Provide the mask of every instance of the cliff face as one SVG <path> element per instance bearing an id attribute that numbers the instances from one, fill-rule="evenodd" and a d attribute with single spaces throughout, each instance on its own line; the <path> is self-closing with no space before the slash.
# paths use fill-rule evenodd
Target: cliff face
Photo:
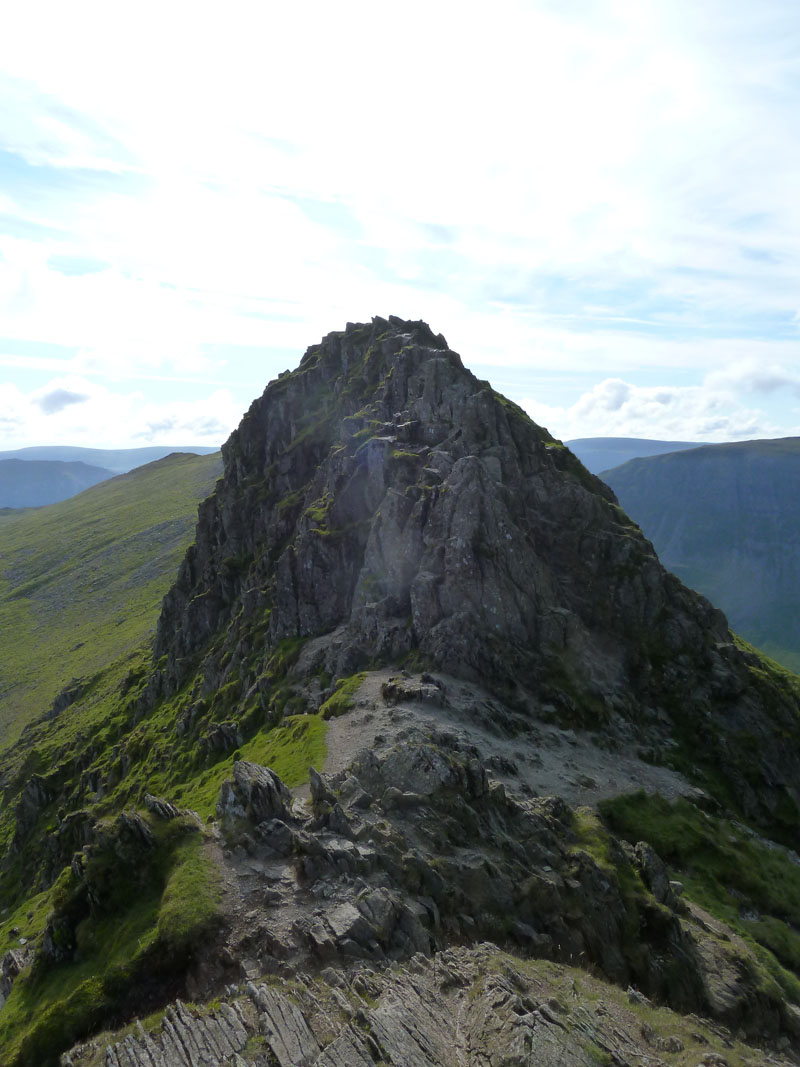
<path id="1" fill-rule="evenodd" d="M 611 492 L 520 410 L 465 369 L 458 355 L 423 323 L 393 319 L 349 326 L 308 349 L 298 369 L 269 384 L 224 447 L 225 476 L 200 512 L 197 538 L 163 607 L 156 645 L 159 670 L 149 687 L 150 699 L 175 692 L 199 667 L 207 692 L 234 681 L 242 708 L 270 699 L 269 661 L 286 641 L 303 641 L 304 672 L 343 677 L 367 665 L 394 664 L 419 651 L 432 666 L 484 682 L 519 709 L 613 732 L 623 720 L 637 725 L 650 746 L 677 739 L 697 759 L 699 738 L 711 761 L 720 735 L 727 747 L 724 773 L 747 812 L 761 820 L 798 803 L 796 758 L 777 738 L 776 729 L 797 734 L 797 720 L 790 694 L 763 684 L 731 638 L 723 615 L 664 571 L 647 540 L 618 506 Z M 754 770 L 751 746 L 736 749 L 743 735 L 760 737 L 761 765 Z"/>
<path id="2" fill-rule="evenodd" d="M 695 645 L 711 624 L 716 640 L 725 640 L 724 620 L 665 580 L 649 546 L 615 506 L 612 495 L 543 430 L 464 368 L 458 356 L 423 324 L 378 319 L 368 326 L 351 326 L 308 350 L 298 370 L 272 383 L 225 446 L 225 478 L 201 513 L 196 545 L 164 607 L 156 653 L 169 655 L 168 688 L 184 680 L 180 659 L 203 649 L 209 637 L 232 620 L 269 612 L 268 647 L 286 638 L 336 634 L 323 653 L 326 668 L 345 674 L 361 661 L 400 657 L 416 647 L 450 670 L 536 688 L 556 657 L 589 674 L 598 694 L 625 701 L 627 647 L 641 629 L 653 627 L 672 598 L 682 600 L 684 636 Z M 237 644 L 236 623 L 227 644 Z"/>

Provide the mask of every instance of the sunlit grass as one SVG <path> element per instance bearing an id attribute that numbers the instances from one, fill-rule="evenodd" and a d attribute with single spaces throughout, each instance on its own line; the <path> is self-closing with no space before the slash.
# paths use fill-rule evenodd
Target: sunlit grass
<path id="1" fill-rule="evenodd" d="M 75 678 L 89 678 L 106 669 L 109 663 L 135 651 L 154 630 L 162 599 L 193 536 L 198 502 L 209 494 L 220 471 L 220 455 L 199 456 L 175 455 L 101 484 L 59 504 L 4 516 L 0 526 L 0 735 L 0 748 L 15 740 L 25 725 L 47 713 L 57 694 Z"/>

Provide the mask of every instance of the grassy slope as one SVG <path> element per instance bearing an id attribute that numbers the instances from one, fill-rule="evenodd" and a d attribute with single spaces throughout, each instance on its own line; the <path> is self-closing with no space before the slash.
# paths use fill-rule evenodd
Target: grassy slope
<path id="1" fill-rule="evenodd" d="M 324 763 L 326 724 L 321 714 L 288 717 L 272 728 L 262 715 L 236 753 L 203 755 L 191 737 L 177 739 L 174 722 L 190 698 L 185 690 L 139 718 L 130 704 L 131 677 L 140 681 L 151 657 L 147 640 L 157 621 L 160 603 L 193 533 L 198 500 L 208 495 L 219 472 L 219 457 L 175 456 L 108 482 L 63 504 L 22 514 L 0 514 L 0 623 L 5 638 L 0 652 L 4 744 L 0 749 L 0 784 L 5 786 L 5 804 L 0 804 L 0 852 L 8 848 L 15 826 L 15 797 L 31 773 L 63 774 L 62 795 L 74 793 L 83 769 L 107 771 L 122 740 L 133 761 L 129 771 L 107 794 L 82 793 L 92 816 L 110 826 L 121 807 L 139 807 L 146 791 L 162 794 L 207 818 L 213 813 L 221 785 L 238 757 L 268 764 L 291 786 L 307 780 L 309 766 Z M 119 869 L 115 852 L 104 875 L 104 851 L 93 852 L 88 865 L 99 867 L 104 887 L 101 910 L 81 921 L 74 963 L 25 968 L 0 1016 L 0 1061 L 22 1067 L 55 1063 L 58 1052 L 93 1031 L 102 1020 L 130 1012 L 138 976 L 146 976 L 150 986 L 162 985 L 220 918 L 220 877 L 191 818 L 162 825 L 144 813 L 162 844 L 141 870 Z M 53 836 L 60 822 L 60 796 L 43 809 L 22 853 L 7 853 L 0 888 L 0 954 L 17 946 L 20 935 L 39 945 L 49 915 L 68 914 L 82 883 L 66 868 L 53 886 L 37 893 L 30 878 L 38 863 L 38 843 Z M 41 719 L 56 694 L 76 675 L 89 681 L 80 697 L 56 718 Z M 300 644 L 289 641 L 274 658 L 273 669 L 281 678 L 294 662 Z M 291 688 L 276 697 L 287 709 Z"/>
<path id="2" fill-rule="evenodd" d="M 219 454 L 198 457 L 186 454 L 170 457 L 104 483 L 68 501 L 44 509 L 0 514 L 0 722 L 2 778 L 11 787 L 33 770 L 50 771 L 61 755 L 120 714 L 119 683 L 132 666 L 141 662 L 165 592 L 193 535 L 198 502 L 209 494 L 222 469 Z M 55 1052 L 87 1032 L 92 1020 L 118 1003 L 120 982 L 140 966 L 151 972 L 165 966 L 216 914 L 218 891 L 216 871 L 200 859 L 201 837 L 189 834 L 170 842 L 159 852 L 161 868 L 148 882 L 148 892 L 118 901 L 89 928 L 74 965 L 51 968 L 19 979 L 0 1019 L 0 1046 L 4 1063 L 54 1063 Z M 41 893 L 3 895 L 3 902 L 13 904 L 0 910 L 0 953 L 17 946 L 17 932 L 37 940 L 61 891 L 60 883 Z M 12 744 L 21 731 L 50 707 L 55 695 L 76 676 L 90 680 L 85 694 L 57 718 L 36 725 L 22 746 Z M 0 806 L 0 839 L 7 845 L 13 825 L 13 805 Z M 48 808 L 41 817 L 52 832 L 53 814 Z M 209 790 L 220 787 L 216 779 L 198 784 Z"/>
<path id="3" fill-rule="evenodd" d="M 796 855 L 759 837 L 742 824 L 707 814 L 683 798 L 671 803 L 658 795 L 648 796 L 641 792 L 600 801 L 600 811 L 612 830 L 632 843 L 647 840 L 685 886 L 685 895 L 731 927 L 752 944 L 765 970 L 767 980 L 775 980 L 789 1000 L 800 1004 L 800 868 Z"/>
<path id="4" fill-rule="evenodd" d="M 56 506 L 0 517 L 0 673 L 0 748 L 14 741 L 26 724 L 46 714 L 57 694 L 75 677 L 90 678 L 141 645 L 153 630 L 162 598 L 193 535 L 198 502 L 208 495 L 221 471 L 220 455 L 198 456 L 184 454 L 171 456 L 104 483 Z"/>

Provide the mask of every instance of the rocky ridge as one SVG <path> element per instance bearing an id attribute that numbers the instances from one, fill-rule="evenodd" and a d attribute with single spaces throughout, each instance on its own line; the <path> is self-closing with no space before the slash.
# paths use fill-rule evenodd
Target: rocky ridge
<path id="1" fill-rule="evenodd" d="M 377 1062 L 392 1067 L 460 1067 L 473 1063 L 488 1067 L 595 1067 L 599 1064 L 663 1067 L 664 1063 L 716 1067 L 728 1065 L 786 1067 L 790 1060 L 742 1045 L 723 1027 L 711 1026 L 695 1016 L 685 1020 L 650 1004 L 640 993 L 612 990 L 576 969 L 523 962 L 489 944 L 448 950 L 432 958 L 417 953 L 405 966 L 376 970 L 363 964 L 348 972 L 326 967 L 317 976 L 299 975 L 288 991 L 273 983 L 248 983 L 240 995 L 229 995 L 217 1009 L 202 1014 L 177 1001 L 157 1028 L 148 1032 L 138 1022 L 124 1039 L 102 1049 L 90 1043 L 63 1057 L 61 1067 L 194 1067 L 203 1064 L 239 1067 L 373 1067 Z"/>
<path id="2" fill-rule="evenodd" d="M 94 957 L 101 935 L 119 952 L 112 927 L 136 921 L 141 896 L 155 920 L 102 978 L 103 1016 L 82 1010 L 83 985 L 48 1019 L 65 1067 L 363 1065 L 686 1064 L 800 1063 L 800 986 L 736 922 L 710 913 L 674 879 L 652 844 L 610 829 L 593 804 L 636 787 L 683 799 L 682 818 L 705 841 L 740 835 L 723 808 L 786 840 L 797 832 L 798 702 L 794 684 L 737 644 L 720 613 L 667 574 L 611 493 L 524 413 L 466 371 L 457 355 L 423 323 L 378 319 L 327 337 L 257 400 L 224 449 L 225 476 L 200 510 L 196 540 L 162 609 L 152 666 L 129 672 L 107 732 L 74 741 L 67 764 L 17 775 L 15 828 L 4 864 L 52 901 L 41 938 L 3 959 L 1 993 L 18 1005 L 17 982 L 28 992 Z M 327 722 L 327 751 L 304 787 L 291 789 L 275 770 L 237 751 L 277 732 L 289 748 Z M 218 782 L 213 817 L 199 819 L 181 800 L 191 773 L 191 797 Z M 14 1066 L 48 1062 L 37 1032 L 28 1033 Z M 762 850 L 778 851 L 790 868 L 800 859 L 745 827 Z M 215 906 L 190 917 L 195 889 Z M 790 940 L 794 910 L 779 913 Z M 78 1044 L 102 1024 L 112 1033 Z M 56 722 L 80 710 L 81 693 Z"/>
<path id="3" fill-rule="evenodd" d="M 361 749 L 347 768 L 329 776 L 312 770 L 309 795 L 303 803 L 268 769 L 240 760 L 221 790 L 216 813 L 233 906 L 225 941 L 193 969 L 189 995 L 224 989 L 219 1007 L 200 1012 L 176 1002 L 149 1032 L 136 1022 L 125 1038 L 77 1047 L 61 1058 L 62 1067 L 169 1067 L 179 1064 L 359 1067 L 377 1063 L 431 1067 L 477 1062 L 495 1065 L 554 1064 L 796 1064 L 800 1012 L 763 984 L 758 961 L 746 944 L 697 906 L 684 902 L 658 856 L 644 843 L 631 847 L 611 837 L 587 809 L 575 812 L 557 797 L 525 797 L 512 767 L 503 766 L 507 789 L 477 749 L 436 725 L 435 718 L 400 729 L 378 749 Z M 383 682 L 384 703 L 400 712 L 426 702 L 426 690 L 442 688 L 437 677 L 398 675 Z M 685 1018 L 651 1004 L 651 999 L 692 1015 Z"/>
<path id="4" fill-rule="evenodd" d="M 463 367 L 460 358 L 426 324 L 391 319 L 350 326 L 309 349 L 297 370 L 271 383 L 224 447 L 225 477 L 200 510 L 196 539 L 164 604 L 155 646 L 160 669 L 150 679 L 144 705 L 197 678 L 198 696 L 231 686 L 234 718 L 271 711 L 274 685 L 269 659 L 287 642 L 302 644 L 302 673 L 307 677 L 345 677 L 362 668 L 420 653 L 435 668 L 483 682 L 528 716 L 556 715 L 560 721 L 614 732 L 627 721 L 654 747 L 677 736 L 689 760 L 706 759 L 748 816 L 769 825 L 779 818 L 791 825 L 800 809 L 798 745 L 784 744 L 787 737 L 800 741 L 795 694 L 763 676 L 736 646 L 722 614 L 663 569 L 648 541 L 618 506 L 612 493 L 549 434 Z"/>

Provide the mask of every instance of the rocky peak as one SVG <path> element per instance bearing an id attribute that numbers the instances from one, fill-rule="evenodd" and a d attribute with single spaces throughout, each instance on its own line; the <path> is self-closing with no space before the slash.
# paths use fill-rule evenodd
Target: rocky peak
<path id="1" fill-rule="evenodd" d="M 309 348 L 297 369 L 270 383 L 223 448 L 225 476 L 200 510 L 196 539 L 162 608 L 155 653 L 158 666 L 148 690 L 148 700 L 173 693 L 199 669 L 206 693 L 232 683 L 244 710 L 257 698 L 266 706 L 275 658 L 302 647 L 303 674 L 344 677 L 365 666 L 396 663 L 416 652 L 432 665 L 463 678 L 480 679 L 506 700 L 532 715 L 554 714 L 585 726 L 608 728 L 621 720 L 648 725 L 656 744 L 673 734 L 677 718 L 695 732 L 704 727 L 763 732 L 748 663 L 733 645 L 724 616 L 662 569 L 649 542 L 620 509 L 612 492 L 524 412 L 466 369 L 456 353 L 424 323 L 390 318 L 348 326 Z M 776 740 L 766 741 L 771 764 L 768 807 L 796 801 L 789 758 Z M 765 796 L 760 784 L 736 780 L 746 804 L 756 816 Z M 772 695 L 773 716 L 797 729 L 791 700 Z"/>

